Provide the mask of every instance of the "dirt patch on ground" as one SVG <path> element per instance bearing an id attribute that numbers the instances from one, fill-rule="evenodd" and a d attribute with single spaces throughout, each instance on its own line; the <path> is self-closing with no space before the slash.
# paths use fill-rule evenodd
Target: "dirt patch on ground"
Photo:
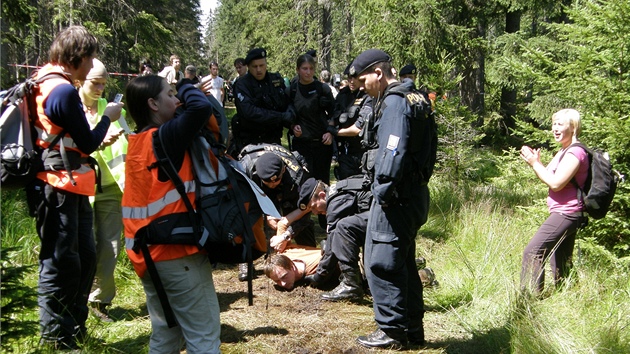
<path id="1" fill-rule="evenodd" d="M 371 299 L 366 296 L 365 300 L 359 303 L 341 302 L 337 303 L 321 300 L 322 291 L 308 287 L 298 287 L 291 291 L 278 291 L 269 280 L 261 272 L 263 262 L 262 258 L 255 262 L 256 278 L 253 282 L 254 298 L 254 306 L 248 306 L 247 291 L 247 283 L 238 281 L 238 270 L 236 266 L 219 265 L 213 274 L 221 310 L 222 336 L 222 349 L 224 353 L 290 353 L 303 354 L 326 353 L 342 353 L 349 354 L 374 352 L 355 343 L 357 336 L 367 334 L 375 329 Z M 445 319 L 445 314 L 438 312 L 427 312 L 425 322 L 427 338 L 430 342 L 426 348 L 412 347 L 405 352 L 442 353 L 449 352 L 475 352 L 464 350 L 446 350 L 452 345 L 465 340 L 466 334 L 462 333 L 453 337 L 453 322 Z"/>

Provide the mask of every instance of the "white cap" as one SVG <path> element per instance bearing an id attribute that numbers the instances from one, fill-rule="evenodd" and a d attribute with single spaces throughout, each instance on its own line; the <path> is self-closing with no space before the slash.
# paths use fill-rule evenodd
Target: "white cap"
<path id="1" fill-rule="evenodd" d="M 95 58 L 93 60 L 93 67 L 87 75 L 85 80 L 89 80 L 101 78 L 105 79 L 108 77 L 108 73 L 106 68 L 103 63 L 99 60 Z"/>

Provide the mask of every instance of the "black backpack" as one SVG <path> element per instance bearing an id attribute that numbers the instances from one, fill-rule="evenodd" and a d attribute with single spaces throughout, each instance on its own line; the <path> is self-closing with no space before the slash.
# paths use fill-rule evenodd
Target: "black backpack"
<path id="1" fill-rule="evenodd" d="M 409 143 L 408 149 L 408 153 L 412 155 L 415 162 L 419 169 L 420 176 L 423 183 L 428 182 L 433 173 L 437 158 L 438 137 L 437 126 L 429 98 L 426 92 L 419 90 L 414 86 L 411 88 L 402 84 L 398 84 L 386 93 L 386 95 L 395 94 L 404 97 L 413 112 L 413 116 L 409 119 L 410 131 L 412 138 Z"/>
<path id="2" fill-rule="evenodd" d="M 49 151 L 60 142 L 65 132 L 61 132 L 51 143 L 48 149 L 44 150 L 35 144 L 37 135 L 33 123 L 37 118 L 37 109 L 35 99 L 39 91 L 39 84 L 48 79 L 54 77 L 68 79 L 57 73 L 50 73 L 38 79 L 29 78 L 23 82 L 12 87 L 2 94 L 2 105 L 0 121 L 1 160 L 0 167 L 1 184 L 3 189 L 11 190 L 24 188 L 35 180 L 37 173 L 44 170 L 44 161 Z M 64 166 L 67 159 L 64 158 Z"/>
<path id="3" fill-rule="evenodd" d="M 192 244 L 206 250 L 212 263 L 248 263 L 248 300 L 250 307 L 253 303 L 253 261 L 267 252 L 267 240 L 263 229 L 254 227 L 265 213 L 280 218 L 270 199 L 253 182 L 249 181 L 244 172 L 239 170 L 240 165 L 223 154 L 224 145 L 217 143 L 214 133 L 205 128 L 193 137 L 188 150 L 192 161 L 195 184 L 195 206 L 188 199 L 186 187 L 177 172 L 163 144 L 163 126 L 153 133 L 153 149 L 157 161 L 147 168 L 161 168 L 174 185 L 186 206 L 187 212 L 164 215 L 139 229 L 134 239 L 133 251 L 143 254 L 148 272 L 155 286 L 169 328 L 178 325 L 148 247 L 151 244 Z M 213 166 L 213 156 L 217 164 L 217 171 Z"/>
<path id="4" fill-rule="evenodd" d="M 596 148 L 592 149 L 587 147 L 581 143 L 575 143 L 570 146 L 577 146 L 585 150 L 589 158 L 589 167 L 587 179 L 583 190 L 579 187 L 574 176 L 571 181 L 581 192 L 580 194 L 587 213 L 594 219 L 600 219 L 604 217 L 608 211 L 615 194 L 620 177 L 619 173 L 613 169 L 609 158 L 608 153 Z M 561 160 L 568 149 L 568 147 L 560 158 Z"/>

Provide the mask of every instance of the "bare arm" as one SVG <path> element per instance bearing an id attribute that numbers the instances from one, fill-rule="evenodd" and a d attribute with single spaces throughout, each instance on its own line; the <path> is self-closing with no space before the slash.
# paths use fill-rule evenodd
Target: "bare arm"
<path id="1" fill-rule="evenodd" d="M 347 137 L 351 137 L 358 136 L 361 131 L 361 129 L 355 125 L 351 125 L 350 127 L 344 128 L 340 128 L 337 134 L 337 136 Z"/>
<path id="2" fill-rule="evenodd" d="M 545 184 L 553 191 L 558 191 L 564 188 L 576 174 L 579 168 L 580 163 L 577 157 L 571 153 L 566 153 L 558 165 L 556 172 L 554 174 L 546 168 L 540 161 L 540 149 L 533 149 L 527 146 L 523 146 L 521 149 L 521 157 L 531 166 L 538 177 Z"/>
<path id="3" fill-rule="evenodd" d="M 309 209 L 305 210 L 295 209 L 277 222 L 277 234 L 270 239 L 270 246 L 279 252 L 283 251 L 290 240 L 285 238 L 285 233 L 290 225 L 297 220 L 301 219 L 305 215 L 311 211 Z M 293 235 L 289 235 L 290 237 Z"/>

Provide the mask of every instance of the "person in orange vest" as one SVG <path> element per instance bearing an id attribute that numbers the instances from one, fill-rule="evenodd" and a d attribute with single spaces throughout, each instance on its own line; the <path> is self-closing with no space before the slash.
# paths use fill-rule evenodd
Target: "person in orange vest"
<path id="1" fill-rule="evenodd" d="M 201 90 L 195 87 L 189 79 L 182 79 L 176 87 L 179 99 L 175 95 L 175 91 L 164 78 L 152 75 L 135 78 L 126 87 L 127 111 L 136 123 L 137 133 L 128 137 L 129 141 L 126 164 L 125 191 L 122 201 L 124 230 L 127 253 L 144 288 L 152 329 L 149 345 L 149 353 L 179 353 L 185 341 L 187 353 L 219 353 L 220 339 L 219 305 L 212 277 L 212 267 L 206 252 L 193 244 L 158 244 L 142 245 L 143 251 L 136 253 L 137 245 L 134 239 L 162 232 L 171 233 L 164 224 L 151 230 L 155 222 L 187 213 L 186 203 L 157 161 L 153 148 L 153 133 L 158 133 L 174 167 L 186 188 L 187 198 L 195 206 L 195 185 L 192 160 L 187 150 L 192 137 L 209 122 L 212 112 L 212 105 Z M 166 294 L 171 311 L 160 301 L 160 294 Z M 209 82 L 201 82 L 203 90 L 209 89 Z M 175 115 L 181 99 L 183 111 Z M 169 328 L 169 315 L 174 315 L 175 320 Z M 154 273 L 162 281 L 154 283 Z M 146 260 L 144 254 L 148 254 L 151 258 Z M 152 263 L 156 268 L 148 268 Z"/>
<path id="2" fill-rule="evenodd" d="M 36 145 L 44 149 L 48 148 L 59 133 L 64 135 L 44 160 L 44 171 L 39 172 L 36 181 L 27 190 L 30 207 L 36 217 L 37 231 L 41 241 L 38 289 L 39 320 L 42 344 L 59 349 L 78 348 L 82 338 L 86 333 L 85 323 L 88 315 L 87 302 L 95 271 L 95 245 L 92 231 L 93 213 L 88 197 L 94 195 L 96 176 L 89 155 L 99 147 L 105 138 L 111 123 L 119 119 L 123 103 L 108 103 L 100 120 L 94 128 L 90 129 L 79 94 L 73 84 L 75 80 L 84 81 L 93 64 L 93 60 L 98 52 L 98 44 L 95 37 L 82 26 L 71 26 L 60 32 L 53 41 L 49 52 L 50 62 L 39 70 L 37 78 L 53 73 L 50 78 L 41 83 L 36 97 L 37 117 L 34 123 L 37 133 Z M 67 155 L 62 159 L 61 143 Z"/>

